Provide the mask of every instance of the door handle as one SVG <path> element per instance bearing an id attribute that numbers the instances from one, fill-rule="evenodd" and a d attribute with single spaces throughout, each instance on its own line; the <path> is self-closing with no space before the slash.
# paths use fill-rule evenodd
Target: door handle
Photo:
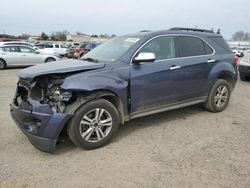
<path id="1" fill-rule="evenodd" d="M 180 69 L 182 67 L 180 66 L 176 66 L 174 65 L 170 67 L 170 70 Z"/>
<path id="2" fill-rule="evenodd" d="M 217 61 L 214 59 L 210 59 L 206 61 L 208 62 L 206 63 L 213 63 Z"/>

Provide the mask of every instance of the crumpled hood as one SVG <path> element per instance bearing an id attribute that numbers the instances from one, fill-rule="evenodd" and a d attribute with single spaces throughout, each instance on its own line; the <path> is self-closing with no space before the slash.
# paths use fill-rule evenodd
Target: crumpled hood
<path id="1" fill-rule="evenodd" d="M 17 73 L 17 76 L 28 80 L 32 80 L 34 78 L 38 76 L 44 75 L 55 74 L 60 74 L 73 72 L 77 72 L 91 70 L 104 68 L 105 66 L 105 64 L 101 63 L 94 63 L 85 61 L 77 60 L 70 60 L 66 59 L 68 60 L 64 60 L 46 63 L 45 64 L 41 64 L 24 69 Z"/>

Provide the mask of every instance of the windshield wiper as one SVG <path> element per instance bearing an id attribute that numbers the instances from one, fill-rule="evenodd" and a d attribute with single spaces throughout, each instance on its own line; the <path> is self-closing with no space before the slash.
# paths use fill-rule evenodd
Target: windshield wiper
<path id="1" fill-rule="evenodd" d="M 88 58 L 90 57 L 86 58 L 82 58 L 81 60 L 83 60 L 91 62 L 98 63 L 98 60 L 93 58 Z"/>

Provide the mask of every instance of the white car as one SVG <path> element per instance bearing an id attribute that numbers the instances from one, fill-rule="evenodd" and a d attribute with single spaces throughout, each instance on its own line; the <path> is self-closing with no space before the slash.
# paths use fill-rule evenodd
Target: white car
<path id="1" fill-rule="evenodd" d="M 243 50 L 239 49 L 234 49 L 233 52 L 236 56 L 241 57 L 245 56 L 244 55 L 244 54 Z"/>
<path id="2" fill-rule="evenodd" d="M 238 67 L 240 79 L 243 81 L 244 81 L 248 78 L 250 78 L 250 53 L 246 53 L 245 55 L 239 63 L 239 69 Z"/>
<path id="3" fill-rule="evenodd" d="M 59 56 L 49 55 L 45 55 L 41 54 L 32 48 L 24 45 L 3 45 L 1 46 L 0 47 L 0 69 L 4 69 L 5 67 L 24 66 L 28 66 L 55 61 L 62 59 L 58 57 Z"/>
<path id="4" fill-rule="evenodd" d="M 11 45 L 24 45 L 32 48 L 36 50 L 39 49 L 37 47 L 32 44 L 28 42 L 18 41 L 10 41 L 8 42 L 0 42 L 0 46 L 4 45 L 2 46 Z"/>
<path id="5" fill-rule="evenodd" d="M 37 45 L 39 52 L 48 54 L 57 54 L 61 56 L 64 56 L 65 55 L 67 50 L 67 46 L 65 44 L 53 43 L 42 43 Z"/>

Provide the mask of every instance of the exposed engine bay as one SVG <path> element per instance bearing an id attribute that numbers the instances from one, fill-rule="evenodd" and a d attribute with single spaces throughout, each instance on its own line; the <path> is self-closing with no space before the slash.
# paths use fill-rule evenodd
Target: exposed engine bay
<path id="1" fill-rule="evenodd" d="M 15 105 L 19 106 L 22 102 L 23 101 L 28 102 L 29 100 L 33 100 L 38 102 L 42 104 L 48 104 L 54 112 L 63 113 L 65 110 L 66 104 L 70 102 L 73 98 L 72 96 L 72 92 L 61 89 L 60 86 L 63 82 L 64 81 L 64 77 L 60 76 L 42 76 L 44 77 L 39 77 L 35 79 L 31 82 L 27 80 L 20 78 L 19 83 L 18 81 L 16 95 L 14 99 L 14 101 Z"/>

